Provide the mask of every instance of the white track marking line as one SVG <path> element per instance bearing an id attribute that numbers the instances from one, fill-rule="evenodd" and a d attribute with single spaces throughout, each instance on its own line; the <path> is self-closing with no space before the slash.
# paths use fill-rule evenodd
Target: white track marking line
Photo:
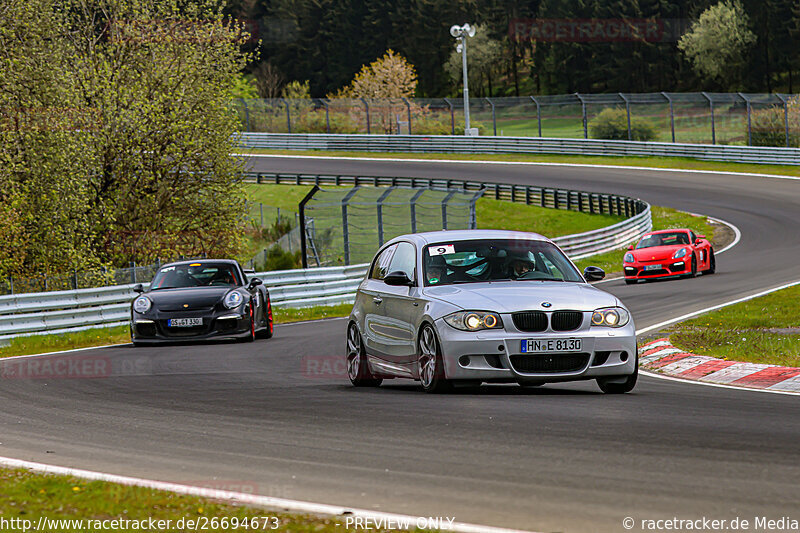
<path id="1" fill-rule="evenodd" d="M 664 327 L 702 314 L 756 298 L 787 288 L 799 285 L 800 281 L 795 281 L 783 285 L 730 301 L 686 314 L 669 320 L 658 323 L 636 331 L 636 335 L 641 335 L 654 330 L 660 329 Z"/>
<path id="2" fill-rule="evenodd" d="M 102 481 L 132 486 L 137 486 L 194 496 L 298 512 L 339 516 L 346 515 L 381 520 L 391 520 L 395 523 L 408 521 L 414 526 L 418 517 L 408 515 L 379 512 L 361 509 L 272 497 L 165 482 L 52 465 L 27 461 L 4 457 L 0 457 L 0 465 L 11 468 L 21 468 L 46 473 L 71 476 L 85 479 Z M 528 533 L 523 530 L 510 529 L 456 522 L 444 530 L 468 533 Z M 346 516 L 342 516 L 343 523 Z"/>
<path id="3" fill-rule="evenodd" d="M 698 379 L 698 381 L 704 381 L 723 384 L 732 382 L 751 375 L 770 367 L 771 365 L 751 363 L 742 362 L 738 362 L 725 368 L 716 371 Z"/>
<path id="4" fill-rule="evenodd" d="M 637 166 L 608 165 L 596 164 L 565 163 L 518 161 L 469 160 L 400 158 L 341 156 L 318 155 L 268 154 L 258 154 L 238 153 L 234 152 L 230 155 L 241 157 L 277 158 L 300 159 L 317 159 L 363 161 L 402 162 L 425 163 L 472 164 L 484 164 L 542 166 L 593 168 L 620 170 L 631 170 L 688 173 L 713 174 L 795 180 L 800 180 L 800 177 L 762 173 L 754 173 L 693 169 L 683 169 Z"/>
<path id="5" fill-rule="evenodd" d="M 50 352 L 35 354 L 12 356 L 0 358 L 0 365 L 2 365 L 3 361 L 40 357 L 74 352 L 95 350 L 114 347 L 130 346 L 133 344 L 129 342 L 124 343 L 109 345 L 95 346 Z"/>

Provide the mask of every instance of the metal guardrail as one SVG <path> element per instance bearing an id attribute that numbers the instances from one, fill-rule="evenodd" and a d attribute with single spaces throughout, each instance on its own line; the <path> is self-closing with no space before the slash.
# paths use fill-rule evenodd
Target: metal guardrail
<path id="1" fill-rule="evenodd" d="M 486 195 L 509 201 L 593 213 L 604 213 L 626 216 L 625 220 L 608 227 L 575 235 L 564 236 L 553 239 L 571 258 L 576 259 L 617 249 L 652 229 L 650 206 L 641 200 L 623 196 L 521 185 L 487 184 L 472 181 L 385 177 L 281 175 L 277 174 L 249 174 L 246 179 L 260 182 L 310 184 L 394 186 L 459 188 L 468 191 L 483 190 Z M 131 301 L 136 295 L 132 284 L 98 288 L 0 296 L 0 341 L 16 336 L 75 331 L 93 328 L 124 325 L 128 323 Z M 255 273 L 269 289 L 274 308 L 292 308 L 353 302 L 356 289 L 367 272 L 368 264 Z"/>
<path id="2" fill-rule="evenodd" d="M 768 164 L 800 165 L 800 148 L 691 144 L 600 140 L 594 139 L 568 139 L 521 137 L 477 137 L 455 136 L 392 135 L 240 133 L 241 147 L 281 150 L 314 150 L 382 152 L 491 154 L 532 153 L 594 156 L 634 156 L 679 157 L 713 161 Z"/>

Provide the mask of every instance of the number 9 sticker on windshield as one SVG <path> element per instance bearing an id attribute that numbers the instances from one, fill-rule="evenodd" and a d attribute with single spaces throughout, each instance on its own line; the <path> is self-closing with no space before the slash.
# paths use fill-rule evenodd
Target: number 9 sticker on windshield
<path id="1" fill-rule="evenodd" d="M 429 246 L 428 249 L 430 256 L 445 255 L 452 254 L 456 253 L 453 244 L 448 244 L 446 245 L 439 245 Z"/>

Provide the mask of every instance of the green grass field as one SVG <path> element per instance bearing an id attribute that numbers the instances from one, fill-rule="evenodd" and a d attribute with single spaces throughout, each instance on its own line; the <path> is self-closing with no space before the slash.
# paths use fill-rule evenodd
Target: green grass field
<path id="1" fill-rule="evenodd" d="M 12 338 L 7 346 L 0 346 L 0 358 L 86 348 L 97 346 L 124 344 L 130 342 L 129 326 L 119 326 L 108 328 L 99 328 L 90 330 L 53 335 L 37 335 Z M 328 306 L 319 306 L 296 309 L 273 308 L 273 319 L 275 324 L 279 324 L 344 316 L 348 315 L 353 305 L 347 304 Z"/>
<path id="2" fill-rule="evenodd" d="M 733 305 L 673 326 L 660 333 L 668 335 L 674 345 L 691 353 L 735 361 L 762 363 L 800 367 L 800 308 L 797 304 L 800 299 L 800 286 L 794 286 L 759 298 Z"/>
<path id="3" fill-rule="evenodd" d="M 296 533 L 332 533 L 345 531 L 345 516 L 325 517 L 289 513 L 227 504 L 214 499 L 183 495 L 170 492 L 51 474 L 42 474 L 20 469 L 0 468 L 0 518 L 9 522 L 6 531 L 34 531 L 41 517 L 48 519 L 49 523 L 43 523 L 42 531 L 70 533 L 80 531 L 278 531 Z M 210 479 L 186 483 L 214 490 L 227 490 L 254 493 L 260 492 L 251 482 L 220 482 Z M 156 528 L 151 528 L 148 519 L 165 522 L 153 523 Z M 95 527 L 96 521 L 105 521 L 106 526 Z M 376 532 L 397 531 L 384 529 L 371 529 Z"/>

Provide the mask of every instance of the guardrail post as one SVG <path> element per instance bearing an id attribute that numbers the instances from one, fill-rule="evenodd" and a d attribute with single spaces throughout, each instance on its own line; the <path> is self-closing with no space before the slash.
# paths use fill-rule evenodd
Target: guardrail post
<path id="1" fill-rule="evenodd" d="M 736 93 L 746 102 L 747 116 L 747 124 L 748 142 L 748 146 L 752 146 L 752 141 L 751 118 L 751 102 L 749 98 L 741 92 Z"/>
<path id="2" fill-rule="evenodd" d="M 485 99 L 491 106 L 492 111 L 493 131 L 493 135 L 497 137 L 497 130 L 496 117 L 495 106 L 493 102 L 492 102 L 490 98 L 486 97 Z"/>
<path id="3" fill-rule="evenodd" d="M 670 96 L 665 92 L 661 92 L 661 93 L 669 103 L 670 115 L 670 119 L 671 131 L 672 143 L 676 143 L 675 136 L 674 113 L 673 102 Z"/>
<path id="4" fill-rule="evenodd" d="M 366 124 L 367 134 L 370 134 L 370 118 L 369 107 L 368 103 L 364 97 L 362 97 L 361 100 L 363 103 L 365 108 L 366 120 Z"/>
<path id="5" fill-rule="evenodd" d="M 531 100 L 535 103 L 537 112 L 538 135 L 538 137 L 542 138 L 542 131 L 541 120 L 540 105 L 538 101 L 534 96 L 530 96 Z"/>
<path id="6" fill-rule="evenodd" d="M 14 288 L 13 277 L 9 277 L 8 280 L 10 290 L 10 294 L 14 295 Z"/>
<path id="7" fill-rule="evenodd" d="M 525 193 L 525 201 L 526 205 L 530 205 L 530 186 L 526 186 Z"/>
<path id="8" fill-rule="evenodd" d="M 282 98 L 282 100 L 285 106 L 286 111 L 287 123 L 287 129 L 288 133 L 292 133 L 291 127 L 290 110 L 289 106 L 288 101 L 286 98 Z"/>
<path id="9" fill-rule="evenodd" d="M 486 189 L 482 188 L 476 192 L 470 200 L 469 205 L 470 205 L 469 222 L 468 229 L 477 229 L 476 206 L 476 202 L 484 193 Z"/>
<path id="10" fill-rule="evenodd" d="M 419 189 L 414 195 L 411 199 L 410 203 L 411 230 L 413 234 L 417 232 L 416 214 L 416 204 L 420 196 L 424 193 L 426 189 Z"/>
<path id="11" fill-rule="evenodd" d="M 383 219 L 382 214 L 382 210 L 383 204 L 386 199 L 395 189 L 395 187 L 390 187 L 380 195 L 377 201 L 377 212 L 378 234 L 379 248 L 384 244 Z"/>
<path id="12" fill-rule="evenodd" d="M 785 136 L 785 144 L 787 148 L 790 147 L 789 123 L 788 120 L 788 101 L 780 94 L 775 95 L 782 101 L 784 109 L 784 114 Z"/>
<path id="13" fill-rule="evenodd" d="M 444 100 L 448 105 L 450 110 L 451 120 L 451 135 L 455 135 L 454 111 L 454 107 L 452 103 L 448 98 L 444 98 Z"/>
<path id="14" fill-rule="evenodd" d="M 584 98 L 580 94 L 576 92 L 575 96 L 580 100 L 582 108 L 582 120 L 584 135 L 584 139 L 588 139 L 588 130 L 587 111 L 586 104 Z"/>
<path id="15" fill-rule="evenodd" d="M 72 286 L 73 290 L 77 290 L 78 288 L 77 270 L 73 268 L 72 279 Z"/>
<path id="16" fill-rule="evenodd" d="M 341 203 L 343 238 L 344 254 L 344 262 L 346 266 L 350 264 L 350 249 L 349 238 L 348 215 L 347 210 L 349 201 L 355 193 L 360 189 L 357 185 L 347 193 L 341 202 Z"/>
<path id="17" fill-rule="evenodd" d="M 409 101 L 404 97 L 402 97 L 402 99 L 405 104 L 407 109 L 408 127 L 408 135 L 412 134 L 411 120 L 412 118 L 411 109 Z"/>
<path id="18" fill-rule="evenodd" d="M 327 99 L 320 99 L 321 102 L 325 108 L 326 120 L 326 133 L 329 134 L 331 133 L 330 126 L 329 106 L 327 101 L 325 100 Z"/>
<path id="19" fill-rule="evenodd" d="M 584 211 L 583 198 L 583 192 L 580 191 L 576 194 L 578 194 L 578 209 L 579 213 Z"/>
<path id="20" fill-rule="evenodd" d="M 588 197 L 589 207 L 589 211 L 590 215 L 595 213 L 594 202 L 594 198 L 595 194 L 590 193 L 586 196 Z"/>
<path id="21" fill-rule="evenodd" d="M 135 284 L 137 283 L 136 270 L 136 263 L 134 262 L 130 262 L 129 265 L 131 269 L 131 281 L 134 285 Z"/>
<path id="22" fill-rule="evenodd" d="M 559 189 L 553 189 L 554 208 L 559 210 Z"/>
<path id="23" fill-rule="evenodd" d="M 627 126 L 628 140 L 630 141 L 632 140 L 631 117 L 630 102 L 622 93 L 618 93 L 625 103 L 626 108 L 627 120 Z"/>
<path id="24" fill-rule="evenodd" d="M 572 210 L 572 191 L 568 190 L 566 192 L 566 209 L 568 210 Z"/>
<path id="25" fill-rule="evenodd" d="M 715 139 L 715 118 L 713 100 L 706 92 L 702 92 L 702 95 L 708 100 L 710 109 L 711 118 L 712 140 L 712 144 L 716 144 Z"/>
<path id="26" fill-rule="evenodd" d="M 264 228 L 264 220 L 263 207 L 263 203 L 259 202 L 260 210 L 260 227 Z"/>
<path id="27" fill-rule="evenodd" d="M 301 260 L 303 268 L 308 268 L 307 253 L 306 223 L 305 214 L 305 205 L 309 202 L 316 192 L 320 190 L 319 185 L 314 185 L 311 190 L 307 194 L 301 201 L 298 208 L 301 245 Z"/>
<path id="28" fill-rule="evenodd" d="M 541 207 L 546 207 L 546 189 L 544 188 L 539 188 L 540 206 Z"/>
<path id="29" fill-rule="evenodd" d="M 441 205 L 442 219 L 442 229 L 447 230 L 447 204 L 451 198 L 455 195 L 457 191 L 452 190 L 444 197 Z"/>

